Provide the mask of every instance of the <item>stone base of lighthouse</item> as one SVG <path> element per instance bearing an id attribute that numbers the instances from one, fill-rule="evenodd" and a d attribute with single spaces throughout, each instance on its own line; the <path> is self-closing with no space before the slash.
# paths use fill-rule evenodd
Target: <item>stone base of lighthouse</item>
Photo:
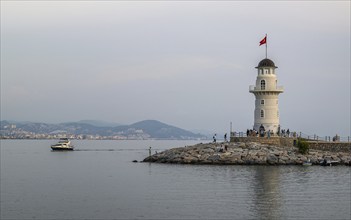
<path id="1" fill-rule="evenodd" d="M 261 123 L 255 123 L 253 127 L 254 130 L 259 131 L 261 125 L 263 125 L 263 128 L 264 126 L 266 132 L 268 132 L 270 130 L 274 135 L 277 134 L 279 128 L 279 124 L 269 124 L 265 123 L 259 124 Z"/>

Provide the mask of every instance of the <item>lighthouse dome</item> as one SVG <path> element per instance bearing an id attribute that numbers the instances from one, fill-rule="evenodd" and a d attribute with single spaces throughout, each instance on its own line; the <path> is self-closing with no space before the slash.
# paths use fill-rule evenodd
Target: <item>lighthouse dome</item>
<path id="1" fill-rule="evenodd" d="M 265 67 L 270 67 L 277 68 L 272 60 L 271 60 L 267 58 L 262 60 L 261 60 L 256 68 Z"/>

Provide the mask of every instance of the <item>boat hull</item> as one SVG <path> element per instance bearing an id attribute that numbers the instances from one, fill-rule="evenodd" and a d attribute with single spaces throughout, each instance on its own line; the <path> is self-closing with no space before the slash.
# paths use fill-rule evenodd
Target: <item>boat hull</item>
<path id="1" fill-rule="evenodd" d="M 312 163 L 310 162 L 305 162 L 301 165 L 306 166 L 312 166 Z"/>
<path id="2" fill-rule="evenodd" d="M 54 151 L 72 151 L 75 149 L 71 148 L 67 148 L 57 147 L 52 147 L 50 148 Z"/>

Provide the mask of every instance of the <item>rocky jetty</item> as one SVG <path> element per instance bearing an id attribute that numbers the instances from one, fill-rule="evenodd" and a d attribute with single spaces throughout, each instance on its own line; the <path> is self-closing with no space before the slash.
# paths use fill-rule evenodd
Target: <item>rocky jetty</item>
<path id="1" fill-rule="evenodd" d="M 191 146 L 180 147 L 167 150 L 155 154 L 148 157 L 143 160 L 144 162 L 167 163 L 190 164 L 207 164 L 230 165 L 301 165 L 309 159 L 312 164 L 319 165 L 327 160 L 332 161 L 336 164 L 345 165 L 351 165 L 351 156 L 350 152 L 335 152 L 311 150 L 306 154 L 299 154 L 297 147 L 286 147 L 262 144 L 254 142 L 250 142 L 248 143 L 210 143 L 202 144 L 202 143 Z"/>

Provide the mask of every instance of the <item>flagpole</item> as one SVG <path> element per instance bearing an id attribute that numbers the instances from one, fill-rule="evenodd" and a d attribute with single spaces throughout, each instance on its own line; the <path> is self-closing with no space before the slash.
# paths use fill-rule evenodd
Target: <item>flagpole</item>
<path id="1" fill-rule="evenodd" d="M 267 33 L 266 36 L 266 59 L 267 57 L 267 43 L 268 45 L 267 37 Z"/>

